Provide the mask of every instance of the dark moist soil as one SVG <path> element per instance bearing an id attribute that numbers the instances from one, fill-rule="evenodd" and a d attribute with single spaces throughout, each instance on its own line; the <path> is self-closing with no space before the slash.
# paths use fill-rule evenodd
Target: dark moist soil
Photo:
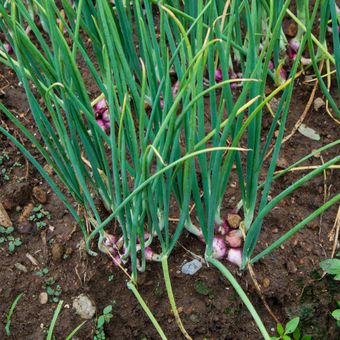
<path id="1" fill-rule="evenodd" d="M 9 339 L 44 339 L 57 304 L 53 302 L 40 303 L 39 295 L 47 290 L 43 286 L 46 278 L 53 277 L 62 290 L 61 299 L 65 301 L 54 331 L 56 339 L 64 339 L 81 321 L 72 308 L 73 299 L 82 293 L 88 295 L 97 307 L 97 318 L 106 305 L 113 304 L 113 318 L 105 327 L 106 339 L 159 339 L 157 333 L 135 298 L 126 286 L 127 278 L 105 255 L 90 257 L 85 252 L 82 234 L 69 213 L 32 166 L 6 138 L 0 135 L 0 154 L 5 152 L 9 158 L 3 161 L 0 171 L 0 200 L 7 210 L 15 228 L 13 236 L 21 239 L 22 244 L 10 254 L 7 243 L 0 244 L 0 338 L 5 338 L 6 315 L 16 297 L 23 292 L 11 319 Z M 330 276 L 321 277 L 319 261 L 330 256 L 333 243 L 328 236 L 334 223 L 338 206 L 333 206 L 320 217 L 315 219 L 282 246 L 255 264 L 254 269 L 264 297 L 278 319 L 284 323 L 295 316 L 300 316 L 302 333 L 312 335 L 314 339 L 339 339 L 340 332 L 330 314 L 340 297 L 339 286 Z M 183 275 L 180 270 L 182 263 L 193 258 L 189 251 L 202 256 L 205 247 L 195 238 L 185 233 L 169 259 L 169 263 L 175 297 L 185 328 L 194 339 L 261 339 L 260 334 L 251 316 L 231 286 L 216 269 L 205 266 L 192 277 Z M 328 199 L 338 192 L 339 171 L 329 170 L 325 179 L 320 175 L 296 191 L 276 207 L 265 220 L 257 251 L 262 250 L 323 204 L 325 188 Z M 140 277 L 138 289 L 170 340 L 182 338 L 170 309 L 166 293 L 160 263 L 151 263 Z M 280 165 L 285 167 L 319 147 L 337 139 L 339 128 L 322 107 L 318 113 L 312 107 L 303 123 L 320 133 L 321 141 L 313 141 L 303 136 L 298 131 L 282 148 Z M 16 76 L 0 65 L 0 100 L 26 123 L 30 126 L 29 110 L 24 91 L 17 83 Z M 225 262 L 247 293 L 267 327 L 273 335 L 276 324 L 265 308 L 248 273 L 238 271 L 235 266 Z M 309 98 L 312 88 L 298 81 L 294 93 L 287 125 L 287 134 L 301 115 Z M 30 204 L 36 206 L 42 203 L 43 209 L 52 215 L 44 230 L 37 230 L 35 223 L 22 216 Z M 306 172 L 300 171 L 288 174 L 277 180 L 271 193 L 272 198 Z M 233 209 L 240 197 L 234 181 L 231 185 L 226 196 L 222 211 L 225 215 Z M 92 339 L 96 328 L 96 317 L 86 322 L 75 336 L 79 339 Z M 312 157 L 303 165 L 318 165 L 338 154 L 339 150 L 334 148 L 323 153 L 321 158 Z M 15 136 L 20 136 L 4 115 L 0 112 L 1 125 L 7 127 Z M 264 113 L 264 137 L 267 133 L 272 118 L 269 114 Z M 42 162 L 40 157 L 30 143 L 22 137 L 22 143 Z M 50 271 L 43 277 L 36 274 L 45 267 Z"/>

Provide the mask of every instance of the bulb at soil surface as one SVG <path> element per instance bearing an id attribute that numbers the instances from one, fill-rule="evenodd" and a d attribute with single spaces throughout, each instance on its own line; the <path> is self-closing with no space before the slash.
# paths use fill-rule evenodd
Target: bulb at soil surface
<path id="1" fill-rule="evenodd" d="M 146 261 L 152 261 L 153 257 L 153 249 L 152 251 L 151 247 L 146 247 L 145 250 L 145 257 Z"/>
<path id="2" fill-rule="evenodd" d="M 242 252 L 241 248 L 231 248 L 228 250 L 227 259 L 227 260 L 241 267 L 242 261 Z"/>
<path id="3" fill-rule="evenodd" d="M 3 45 L 5 50 L 6 50 L 9 55 L 10 53 L 10 55 L 14 53 L 14 51 L 12 47 L 9 43 L 4 43 Z"/>
<path id="4" fill-rule="evenodd" d="M 94 107 L 95 111 L 97 111 L 103 109 L 107 109 L 107 104 L 104 98 L 100 100 L 99 101 L 96 105 L 95 103 Z"/>
<path id="5" fill-rule="evenodd" d="M 213 255 L 212 253 L 213 258 L 220 259 L 222 259 L 226 254 L 226 245 L 222 237 L 214 237 L 213 242 Z"/>
<path id="6" fill-rule="evenodd" d="M 232 230 L 226 235 L 225 239 L 228 244 L 233 248 L 237 248 L 241 246 L 242 240 L 242 233 L 240 229 L 235 229 L 237 230 Z"/>
<path id="7" fill-rule="evenodd" d="M 223 236 L 227 234 L 228 233 L 230 228 L 229 227 L 228 222 L 225 220 L 218 220 L 220 221 L 215 221 L 215 225 L 214 230 L 217 234 L 219 234 Z"/>
<path id="8" fill-rule="evenodd" d="M 293 51 L 297 52 L 300 46 L 300 42 L 295 38 L 294 38 L 289 41 L 289 45 Z"/>
<path id="9" fill-rule="evenodd" d="M 114 235 L 110 234 L 106 234 L 105 237 L 104 241 L 104 245 L 108 247 L 113 245 L 117 242 L 117 238 Z"/>
<path id="10" fill-rule="evenodd" d="M 223 79 L 222 70 L 220 69 L 216 69 L 215 72 L 215 80 L 217 83 L 222 81 Z"/>

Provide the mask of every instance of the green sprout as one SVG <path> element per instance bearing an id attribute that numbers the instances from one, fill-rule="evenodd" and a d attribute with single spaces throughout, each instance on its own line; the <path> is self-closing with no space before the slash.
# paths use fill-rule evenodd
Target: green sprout
<path id="1" fill-rule="evenodd" d="M 51 219 L 51 213 L 46 210 L 42 208 L 44 207 L 40 204 L 32 209 L 32 211 L 28 219 L 30 221 L 31 221 L 35 222 L 37 229 L 41 230 L 42 229 L 46 227 L 47 225 L 46 219 L 49 220 Z"/>
<path id="2" fill-rule="evenodd" d="M 311 336 L 306 335 L 302 336 L 301 332 L 298 326 L 300 321 L 300 317 L 295 317 L 287 323 L 285 327 L 284 328 L 282 324 L 281 323 L 277 324 L 277 332 L 279 336 L 277 337 L 271 337 L 271 340 L 311 340 Z"/>
<path id="3" fill-rule="evenodd" d="M 58 303 L 60 299 L 61 293 L 62 295 L 62 290 L 60 285 L 56 283 L 56 281 L 54 277 L 50 277 L 46 279 L 45 278 L 44 284 L 45 285 L 43 285 L 49 298 L 49 300 L 53 302 L 54 303 Z"/>
<path id="4" fill-rule="evenodd" d="M 105 324 L 110 322 L 110 321 L 113 317 L 112 311 L 113 307 L 113 305 L 107 305 L 103 310 L 103 314 L 98 317 L 97 322 L 96 328 L 96 332 L 94 336 L 94 340 L 105 340 L 106 338 L 104 327 Z"/>
<path id="5" fill-rule="evenodd" d="M 0 226 L 0 244 L 8 242 L 8 251 L 11 253 L 13 253 L 15 249 L 16 248 L 22 245 L 22 242 L 20 238 L 19 237 L 15 238 L 15 237 L 11 235 L 13 233 L 14 229 L 12 226 L 7 228 Z"/>

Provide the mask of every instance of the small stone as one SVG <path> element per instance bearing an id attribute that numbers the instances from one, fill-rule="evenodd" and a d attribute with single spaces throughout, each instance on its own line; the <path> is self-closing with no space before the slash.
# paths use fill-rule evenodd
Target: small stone
<path id="1" fill-rule="evenodd" d="M 39 300 L 40 304 L 46 304 L 48 301 L 48 294 L 45 292 L 43 292 L 39 294 Z"/>
<path id="2" fill-rule="evenodd" d="M 315 130 L 309 127 L 302 123 L 298 129 L 299 133 L 308 138 L 312 140 L 319 141 L 321 137 L 320 136 Z"/>
<path id="3" fill-rule="evenodd" d="M 264 288 L 268 288 L 270 285 L 270 279 L 268 278 L 264 278 L 262 284 L 262 285 Z"/>
<path id="4" fill-rule="evenodd" d="M 229 224 L 231 228 L 239 228 L 240 223 L 242 220 L 241 216 L 240 216 L 237 214 L 228 214 L 227 217 L 228 224 Z"/>
<path id="5" fill-rule="evenodd" d="M 39 265 L 38 261 L 30 254 L 28 253 L 27 252 L 25 256 L 27 257 L 27 258 L 34 266 L 38 267 Z"/>
<path id="6" fill-rule="evenodd" d="M 317 97 L 314 101 L 314 109 L 317 111 L 321 110 L 319 109 L 325 106 L 325 102 L 324 101 L 321 97 Z"/>
<path id="7" fill-rule="evenodd" d="M 89 320 L 92 319 L 95 314 L 96 310 L 96 308 L 90 298 L 84 294 L 80 295 L 74 299 L 73 303 L 73 307 L 78 315 L 83 319 Z"/>
<path id="8" fill-rule="evenodd" d="M 51 165 L 47 164 L 42 168 L 47 172 L 47 173 L 50 177 L 52 175 L 54 171 Z"/>
<path id="9" fill-rule="evenodd" d="M 42 188 L 38 187 L 34 187 L 32 192 L 33 196 L 39 203 L 44 204 L 47 202 L 47 193 Z"/>
<path id="10" fill-rule="evenodd" d="M 279 229 L 277 228 L 275 228 L 271 231 L 275 234 L 277 234 L 279 231 Z"/>
<path id="11" fill-rule="evenodd" d="M 57 242 L 52 245 L 51 253 L 52 251 L 52 258 L 54 262 L 61 262 L 64 253 L 64 249 L 63 245 Z"/>
<path id="12" fill-rule="evenodd" d="M 292 38 L 296 36 L 297 30 L 297 25 L 294 21 L 290 21 L 288 25 L 284 26 L 284 31 L 285 35 Z"/>
<path id="13" fill-rule="evenodd" d="M 289 273 L 293 273 L 292 274 L 297 272 L 297 268 L 294 262 L 292 261 L 288 261 L 286 265 L 287 265 L 287 269 Z"/>
<path id="14" fill-rule="evenodd" d="M 26 273 L 29 271 L 27 269 L 23 264 L 19 263 L 15 263 L 15 265 L 14 265 L 18 270 L 23 272 Z"/>
<path id="15" fill-rule="evenodd" d="M 191 261 L 184 264 L 181 269 L 182 273 L 188 275 L 193 275 L 202 268 L 202 264 L 199 260 L 195 259 Z"/>
<path id="16" fill-rule="evenodd" d="M 278 168 L 284 169 L 288 167 L 289 165 L 288 161 L 283 157 L 279 157 L 279 159 L 278 159 L 276 164 Z"/>

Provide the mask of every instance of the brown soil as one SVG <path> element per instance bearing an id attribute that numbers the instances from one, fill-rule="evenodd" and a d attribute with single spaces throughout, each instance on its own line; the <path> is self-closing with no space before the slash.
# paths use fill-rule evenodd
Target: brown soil
<path id="1" fill-rule="evenodd" d="M 127 277 L 103 255 L 91 257 L 84 252 L 84 245 L 81 232 L 54 193 L 18 151 L 4 136 L 0 136 L 0 152 L 5 151 L 9 158 L 4 164 L 8 178 L 0 177 L 0 200 L 7 209 L 15 227 L 14 236 L 21 238 L 23 244 L 10 254 L 7 244 L 0 244 L 0 339 L 5 337 L 6 315 L 17 294 L 24 293 L 16 308 L 11 320 L 11 339 L 44 339 L 56 306 L 52 301 L 42 305 L 39 301 L 39 294 L 45 291 L 43 285 L 46 277 L 53 277 L 61 287 L 64 304 L 55 329 L 55 339 L 64 339 L 81 321 L 72 308 L 72 300 L 82 292 L 90 296 L 96 306 L 98 316 L 106 305 L 113 304 L 113 318 L 105 327 L 106 339 L 158 339 L 157 333 L 135 298 L 126 286 Z M 254 269 L 264 297 L 281 322 L 286 322 L 294 316 L 301 316 L 301 330 L 315 339 L 339 339 L 340 332 L 330 314 L 340 299 L 339 288 L 331 277 L 322 277 L 318 262 L 330 256 L 333 244 L 328 237 L 337 213 L 337 206 L 333 206 L 278 249 L 255 265 Z M 172 255 L 169 263 L 175 296 L 186 330 L 195 339 L 261 339 L 260 335 L 251 316 L 229 283 L 215 269 L 204 266 L 194 277 L 184 276 L 179 270 L 183 261 L 192 259 L 192 255 L 185 249 L 200 255 L 204 254 L 204 247 L 195 237 L 185 234 Z M 257 246 L 258 252 L 323 204 L 324 184 L 330 197 L 339 191 L 339 171 L 328 170 L 326 181 L 320 175 L 280 203 L 265 220 L 261 238 Z M 164 330 L 169 339 L 182 339 L 182 334 L 178 330 L 167 299 L 160 264 L 152 263 L 140 278 L 138 289 Z M 339 134 L 339 129 L 323 108 L 317 113 L 312 108 L 303 122 L 321 135 L 321 141 L 313 141 L 297 133 L 283 146 L 280 162 L 290 164 L 317 148 L 336 139 Z M 28 107 L 24 92 L 11 72 L 0 65 L 0 98 L 13 112 L 29 123 Z M 34 224 L 26 219 L 19 221 L 23 210 L 31 203 L 35 206 L 39 204 L 33 193 L 34 187 L 38 187 L 47 193 L 47 201 L 42 207 L 52 215 L 45 230 L 39 232 Z M 240 272 L 232 265 L 225 263 L 232 271 L 245 290 L 261 316 L 267 328 L 274 335 L 275 322 L 265 308 L 255 289 L 248 272 Z M 295 89 L 286 132 L 291 130 L 303 111 L 312 89 L 298 81 Z M 275 195 L 301 176 L 303 172 L 297 172 L 284 176 L 275 182 L 271 195 Z M 96 328 L 95 318 L 86 322 L 77 335 L 77 339 L 92 339 Z M 223 207 L 223 213 L 231 212 L 239 198 L 237 188 L 230 188 Z M 12 133 L 17 134 L 3 114 L 0 114 L 1 125 L 8 127 Z M 323 154 L 324 162 L 334 156 L 340 150 L 331 149 Z M 312 158 L 304 165 L 319 165 L 322 159 Z M 39 277 L 36 272 L 47 267 L 49 272 L 45 277 Z M 265 135 L 271 119 L 269 114 L 265 117 L 264 128 Z M 23 139 L 23 143 L 34 154 L 32 146 Z M 31 263 L 26 254 L 33 256 L 37 263 Z M 24 266 L 27 272 L 18 269 L 18 263 Z M 23 166 L 13 166 L 17 162 Z M 204 286 L 203 292 L 198 288 Z"/>

